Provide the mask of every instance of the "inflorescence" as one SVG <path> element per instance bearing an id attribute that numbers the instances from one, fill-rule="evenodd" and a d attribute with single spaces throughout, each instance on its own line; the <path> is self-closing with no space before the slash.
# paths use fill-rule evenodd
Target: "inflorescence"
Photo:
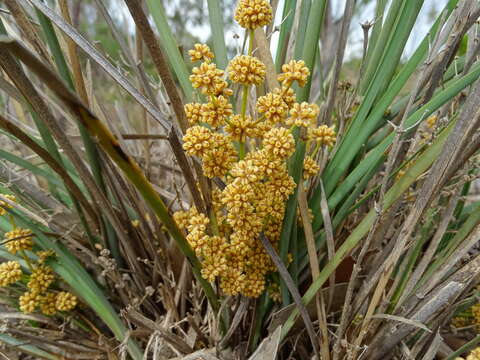
<path id="1" fill-rule="evenodd" d="M 302 136 L 311 152 L 304 160 L 304 179 L 315 176 L 320 169 L 314 157 L 321 146 L 332 146 L 336 140 L 333 128 L 324 125 L 318 126 L 317 121 L 320 109 L 316 104 L 304 102 L 298 104 L 292 85 L 305 86 L 311 73 L 303 61 L 292 60 L 283 66 L 278 78 L 280 86 L 258 98 L 255 105 L 256 113 L 247 113 L 250 87 L 263 85 L 266 74 L 266 67 L 259 58 L 252 56 L 253 30 L 266 25 L 272 21 L 272 10 L 267 0 L 240 0 L 235 13 L 235 20 L 247 30 L 251 38 L 248 54 L 235 56 L 230 62 L 225 73 L 212 62 L 214 55 L 206 44 L 196 44 L 189 54 L 192 62 L 203 61 L 200 65 L 193 68 L 190 80 L 207 101 L 185 104 L 185 113 L 190 125 L 183 139 L 183 146 L 188 155 L 197 157 L 201 162 L 204 175 L 208 178 L 219 178 L 226 184 L 225 188 L 213 190 L 212 211 L 207 214 L 199 212 L 195 207 L 174 213 L 174 217 L 180 229 L 186 232 L 187 239 L 202 263 L 202 276 L 211 282 L 218 279 L 222 291 L 228 295 L 240 294 L 251 297 L 258 297 L 267 289 L 268 275 L 276 268 L 259 240 L 260 233 L 264 233 L 277 251 L 287 199 L 294 191 L 296 185 L 287 168 L 287 162 L 294 152 L 296 144 L 293 130 L 300 127 L 305 129 Z M 234 114 L 231 97 L 234 93 L 226 79 L 242 90 L 241 110 Z M 270 296 L 278 300 L 278 285 L 272 282 L 268 286 Z"/>
<path id="2" fill-rule="evenodd" d="M 78 302 L 76 296 L 68 292 L 60 291 L 56 291 L 52 289 L 56 279 L 52 268 L 47 265 L 47 259 L 55 255 L 52 250 L 36 251 L 37 259 L 33 260 L 31 256 L 27 255 L 26 251 L 33 251 L 34 246 L 33 235 L 30 230 L 17 227 L 10 215 L 10 220 L 13 229 L 5 234 L 4 247 L 12 254 L 21 257 L 29 271 L 24 272 L 19 261 L 11 261 L 0 263 L 0 287 L 4 287 L 11 286 L 17 283 L 27 290 L 18 298 L 19 308 L 22 312 L 27 313 L 35 312 L 38 308 L 45 315 L 53 315 L 59 311 L 69 311 L 75 308 Z M 12 209 L 11 205 L 1 200 L 0 205 L 0 216 L 8 213 L 7 209 Z M 4 195 L 9 201 L 16 202 L 15 197 L 11 195 Z"/>

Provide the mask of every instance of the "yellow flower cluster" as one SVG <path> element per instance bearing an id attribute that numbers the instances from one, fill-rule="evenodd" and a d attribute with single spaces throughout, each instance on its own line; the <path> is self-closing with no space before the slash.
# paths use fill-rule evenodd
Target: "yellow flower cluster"
<path id="1" fill-rule="evenodd" d="M 53 315 L 58 311 L 66 311 L 74 308 L 78 301 L 76 297 L 72 294 L 65 292 L 56 293 L 49 291 L 50 286 L 55 282 L 55 276 L 53 271 L 46 263 L 47 259 L 55 255 L 54 250 L 44 250 L 36 252 L 37 260 L 35 261 L 29 258 L 25 252 L 25 250 L 31 251 L 33 247 L 33 236 L 30 230 L 16 227 L 12 218 L 11 220 L 13 229 L 5 234 L 6 240 L 4 244 L 8 251 L 15 255 L 18 253 L 25 261 L 31 271 L 27 283 L 27 291 L 19 297 L 19 307 L 22 312 L 29 313 L 34 312 L 38 307 L 44 315 Z M 15 261 L 9 261 L 0 264 L 0 287 L 5 287 L 21 280 L 24 275 L 19 262 Z M 2 216 L 6 213 L 3 207 L 9 207 L 4 204 L 0 204 L 3 211 Z M 14 202 L 14 196 L 6 195 L 4 195 Z"/>
<path id="2" fill-rule="evenodd" d="M 37 260 L 39 264 L 44 264 L 47 259 L 54 256 L 55 254 L 56 253 L 52 250 L 44 250 L 36 252 L 37 257 L 38 255 L 38 260 Z"/>
<path id="3" fill-rule="evenodd" d="M 290 62 L 282 66 L 282 73 L 278 75 L 277 79 L 284 86 L 290 87 L 293 82 L 296 81 L 300 87 L 304 87 L 307 81 L 310 74 L 309 70 L 306 66 L 303 60 L 297 61 L 292 59 Z"/>
<path id="4" fill-rule="evenodd" d="M 6 215 L 7 211 L 6 209 L 10 209 L 13 207 L 10 204 L 2 200 L 0 200 L 0 216 Z M 16 200 L 15 196 L 7 194 L 3 194 L 3 196 L 7 199 L 12 202 L 16 202 Z"/>
<path id="5" fill-rule="evenodd" d="M 229 64 L 227 69 L 230 80 L 236 83 L 247 85 L 259 85 L 264 81 L 266 73 L 266 67 L 260 60 L 255 57 L 247 55 L 239 55 L 234 58 Z"/>
<path id="6" fill-rule="evenodd" d="M 230 120 L 226 126 L 224 130 L 228 133 L 231 140 L 236 141 L 245 142 L 248 137 L 252 138 L 258 135 L 259 128 L 256 123 L 251 116 L 234 115 Z"/>
<path id="7" fill-rule="evenodd" d="M 281 123 L 284 119 L 288 112 L 289 107 L 280 94 L 273 93 L 269 93 L 264 96 L 259 97 L 257 101 L 256 108 L 258 112 L 263 114 L 268 123 L 273 126 L 273 125 Z"/>
<path id="8" fill-rule="evenodd" d="M 304 157 L 303 175 L 305 180 L 316 175 L 319 172 L 320 168 L 319 166 L 313 158 L 309 156 Z"/>
<path id="9" fill-rule="evenodd" d="M 327 146 L 329 147 L 334 145 L 336 141 L 336 135 L 335 131 L 333 127 L 329 127 L 326 125 L 322 125 L 318 127 L 308 129 L 308 136 L 309 140 L 313 141 L 321 145 Z"/>
<path id="10" fill-rule="evenodd" d="M 218 133 L 213 133 L 212 131 L 205 127 L 197 125 L 198 126 L 193 126 L 188 129 L 183 139 L 184 143 L 183 147 L 189 155 L 201 158 L 203 162 L 203 170 L 206 176 L 211 178 L 224 176 L 229 170 L 236 159 L 236 152 L 232 144 L 225 135 Z"/>
<path id="11" fill-rule="evenodd" d="M 35 311 L 38 306 L 40 306 L 41 302 L 41 296 L 39 293 L 30 291 L 25 293 L 19 297 L 19 307 L 22 312 L 27 313 L 31 313 Z"/>
<path id="12" fill-rule="evenodd" d="M 55 277 L 51 268 L 44 264 L 45 259 L 53 255 L 51 251 L 43 251 L 36 254 L 39 256 L 39 261 L 31 273 L 27 286 L 29 290 L 19 298 L 19 304 L 20 310 L 26 313 L 34 312 L 38 307 L 42 313 L 49 316 L 53 315 L 58 311 L 68 311 L 73 309 L 76 305 L 78 301 L 75 295 L 67 292 L 62 292 L 56 293 L 49 290 L 50 285 L 55 281 Z"/>
<path id="13" fill-rule="evenodd" d="M 27 229 L 17 228 L 13 230 L 6 233 L 5 234 L 6 241 L 5 246 L 10 253 L 15 254 L 19 251 L 31 250 L 33 245 L 32 232 Z"/>
<path id="14" fill-rule="evenodd" d="M 429 129 L 433 129 L 437 123 L 438 117 L 437 115 L 432 115 L 428 118 L 427 118 L 426 122 Z"/>
<path id="15" fill-rule="evenodd" d="M 56 294 L 55 302 L 55 306 L 58 311 L 65 311 L 63 312 L 69 311 L 74 309 L 78 303 L 78 301 L 77 297 L 69 292 L 65 292 L 63 291 Z"/>
<path id="16" fill-rule="evenodd" d="M 214 58 L 214 54 L 206 44 L 195 44 L 193 49 L 189 50 L 188 54 L 189 53 L 191 61 L 194 62 L 203 60 L 203 61 L 207 62 L 212 61 L 210 60 Z"/>
<path id="17" fill-rule="evenodd" d="M 290 118 L 286 121 L 287 125 L 292 126 L 294 125 L 299 127 L 303 127 L 310 128 L 316 125 L 316 120 L 319 113 L 319 109 L 318 105 L 305 102 L 300 103 L 302 104 L 295 103 L 290 111 Z"/>
<path id="18" fill-rule="evenodd" d="M 236 9 L 234 17 L 237 22 L 244 28 L 253 30 L 254 29 L 268 25 L 272 20 L 272 8 L 270 4 L 267 0 L 240 0 Z"/>
<path id="19" fill-rule="evenodd" d="M 0 264 L 0 287 L 4 287 L 14 283 L 20 280 L 23 274 L 20 265 L 17 261 L 9 261 Z"/>
<path id="20" fill-rule="evenodd" d="M 76 296 L 68 292 L 60 292 L 56 293 L 52 292 L 47 292 L 42 294 L 35 291 L 27 291 L 19 299 L 19 307 L 22 312 L 27 313 L 35 312 L 38 307 L 44 315 L 53 316 L 59 311 L 70 311 L 74 309 L 78 303 L 78 300 Z"/>
<path id="21" fill-rule="evenodd" d="M 474 322 L 476 324 L 479 326 L 480 326 L 480 303 L 477 303 L 471 307 L 471 312 L 473 316 Z"/>
<path id="22" fill-rule="evenodd" d="M 39 303 L 40 309 L 42 313 L 49 316 L 54 315 L 57 311 L 56 305 L 56 301 L 57 297 L 55 293 L 51 292 L 47 292 L 47 293 L 39 298 Z"/>
<path id="23" fill-rule="evenodd" d="M 278 299 L 278 286 L 268 283 L 268 274 L 275 271 L 275 266 L 263 247 L 260 238 L 262 232 L 272 244 L 274 248 L 278 247 L 287 199 L 294 191 L 296 185 L 287 168 L 287 161 L 295 151 L 295 139 L 292 133 L 294 126 L 307 127 L 310 136 L 308 140 L 321 145 L 328 145 L 335 141 L 335 132 L 329 127 L 316 128 L 319 108 L 316 104 L 297 103 L 295 93 L 291 87 L 295 83 L 304 87 L 310 73 L 303 61 L 292 61 L 282 67 L 282 73 L 278 76 L 281 86 L 259 97 L 252 112 L 248 111 L 249 87 L 262 85 L 266 75 L 266 67 L 260 60 L 252 56 L 251 45 L 247 55 L 239 55 L 232 59 L 227 68 L 228 78 L 243 88 L 241 110 L 234 114 L 228 94 L 233 92 L 224 84 L 224 72 L 211 63 L 206 48 L 197 44 L 189 53 L 193 60 L 205 60 L 200 66 L 193 69 L 190 79 L 194 87 L 208 96 L 206 104 L 194 103 L 185 105 L 185 113 L 190 125 L 183 138 L 183 147 L 188 155 L 197 157 L 201 160 L 204 174 L 210 178 L 219 177 L 226 187 L 212 189 L 212 210 L 207 214 L 200 213 L 195 207 L 174 213 L 174 218 L 181 230 L 185 232 L 187 240 L 202 263 L 202 277 L 211 282 L 217 280 L 224 294 L 257 297 L 268 288 L 270 296 Z M 268 24 L 271 19 L 271 8 L 266 0 L 240 0 L 236 14 L 237 21 L 248 30 Z M 320 169 L 311 156 L 305 159 L 305 177 L 314 176 Z"/>
<path id="24" fill-rule="evenodd" d="M 42 294 L 46 292 L 48 288 L 53 282 L 56 279 L 51 268 L 45 265 L 40 265 L 35 268 L 30 276 L 30 279 L 27 285 L 31 292 Z"/>
<path id="25" fill-rule="evenodd" d="M 480 347 L 475 348 L 477 349 L 472 350 L 468 356 L 467 356 L 466 360 L 480 360 Z"/>
<path id="26" fill-rule="evenodd" d="M 200 88 L 202 93 L 206 95 L 217 96 L 221 95 L 228 96 L 232 95 L 232 91 L 228 87 L 228 83 L 224 79 L 224 71 L 217 68 L 215 64 L 207 62 L 203 62 L 199 67 L 194 67 L 192 70 L 192 75 L 190 76 L 190 80 L 194 88 Z"/>

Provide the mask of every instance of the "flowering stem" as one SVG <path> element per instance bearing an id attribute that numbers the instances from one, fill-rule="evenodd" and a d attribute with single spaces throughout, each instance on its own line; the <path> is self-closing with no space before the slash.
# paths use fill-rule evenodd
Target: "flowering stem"
<path id="1" fill-rule="evenodd" d="M 241 112 L 242 119 L 245 119 L 246 113 L 248 96 L 248 92 L 249 86 L 247 85 L 243 85 L 243 94 Z M 239 143 L 239 157 L 241 161 L 245 156 L 245 151 L 246 153 L 245 146 L 245 142 L 241 141 Z"/>
<path id="2" fill-rule="evenodd" d="M 33 266 L 25 252 L 25 250 L 21 250 L 21 255 L 24 260 L 26 263 L 31 272 L 33 273 L 34 269 Z"/>
<path id="3" fill-rule="evenodd" d="M 320 148 L 321 144 L 321 142 L 317 142 L 317 143 L 313 152 L 311 156 L 314 157 L 315 157 L 315 156 Z"/>
<path id="4" fill-rule="evenodd" d="M 249 46 L 248 55 L 251 56 L 253 51 L 254 41 L 254 31 L 255 30 L 251 29 L 249 31 Z"/>
<path id="5" fill-rule="evenodd" d="M 211 208 L 210 215 L 210 223 L 212 232 L 214 236 L 220 236 L 217 219 L 215 213 L 216 212 L 212 209 Z"/>
<path id="6" fill-rule="evenodd" d="M 16 224 L 14 218 L 12 214 L 9 214 L 9 220 L 11 225 L 14 231 L 16 228 Z"/>
<path id="7" fill-rule="evenodd" d="M 245 119 L 247 106 L 248 96 L 248 92 L 249 86 L 247 85 L 243 85 L 242 103 L 241 112 L 242 119 Z M 251 56 L 253 51 L 254 41 L 254 30 L 250 28 L 249 33 L 249 42 L 248 55 Z M 240 141 L 239 144 L 239 159 L 242 160 L 245 156 L 246 151 L 245 142 Z"/>

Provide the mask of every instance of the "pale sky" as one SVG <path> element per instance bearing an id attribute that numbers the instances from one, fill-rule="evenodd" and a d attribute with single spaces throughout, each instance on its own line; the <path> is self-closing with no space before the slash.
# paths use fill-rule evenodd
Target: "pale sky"
<path id="1" fill-rule="evenodd" d="M 448 0 L 425 0 L 422 8 L 411 36 L 406 46 L 404 55 L 408 55 L 412 53 L 428 31 L 431 25 L 432 20 L 430 15 L 433 13 L 438 13 L 446 4 Z M 364 12 L 353 19 L 346 53 L 346 60 L 353 54 L 359 54 L 363 46 L 363 34 L 360 24 L 374 19 L 375 0 L 373 3 L 367 6 Z M 210 35 L 210 31 L 208 23 L 204 26 L 197 26 L 192 30 L 201 41 L 206 41 Z M 225 35 L 227 43 L 231 43 L 236 41 L 239 47 L 241 44 L 241 39 L 235 39 L 235 34 L 244 34 L 239 26 L 228 32 Z M 346 0 L 332 0 L 333 14 L 338 15 L 343 13 Z M 122 1 L 119 6 L 124 10 L 118 13 L 122 13 L 127 23 L 131 23 L 133 32 L 133 24 L 130 20 L 130 16 Z M 277 25 L 281 23 L 282 11 L 284 0 L 280 0 L 275 23 Z M 278 37 L 278 33 L 272 34 L 272 53 L 275 54 L 275 48 Z M 177 0 L 163 0 L 168 14 L 168 5 L 173 3 Z M 205 10 L 207 10 L 207 2 L 204 1 Z M 357 27 L 359 31 L 353 31 Z"/>

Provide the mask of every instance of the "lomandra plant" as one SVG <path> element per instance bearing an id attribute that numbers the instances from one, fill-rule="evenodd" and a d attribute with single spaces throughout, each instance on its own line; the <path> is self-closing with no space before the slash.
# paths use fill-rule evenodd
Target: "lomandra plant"
<path id="1" fill-rule="evenodd" d="M 127 5 L 136 33 L 121 32 L 102 0 L 82 5 L 103 17 L 121 53 L 121 61 L 114 64 L 75 27 L 67 1 L 4 0 L 0 15 L 0 76 L 2 147 L 0 151 L 1 209 L 0 284 L 2 304 L 0 339 L 9 355 L 18 352 L 38 358 L 267 359 L 453 359 L 463 356 L 470 360 L 478 358 L 478 293 L 480 222 L 478 191 L 480 132 L 480 75 L 478 27 L 479 2 L 467 0 L 449 0 L 413 53 L 404 53 L 425 0 L 375 1 L 375 21 L 358 26 L 352 21 L 362 4 L 347 0 L 339 21 L 332 21 L 331 3 L 323 0 L 274 2 L 263 0 L 240 0 L 235 6 L 235 20 L 242 30 L 243 43 L 225 44 L 221 1 L 207 0 L 213 47 L 199 43 L 189 50 L 178 47 L 162 2 L 129 0 L 115 6 Z M 350 34 L 362 31 L 364 44 L 359 63 L 345 61 L 345 50 Z"/>

